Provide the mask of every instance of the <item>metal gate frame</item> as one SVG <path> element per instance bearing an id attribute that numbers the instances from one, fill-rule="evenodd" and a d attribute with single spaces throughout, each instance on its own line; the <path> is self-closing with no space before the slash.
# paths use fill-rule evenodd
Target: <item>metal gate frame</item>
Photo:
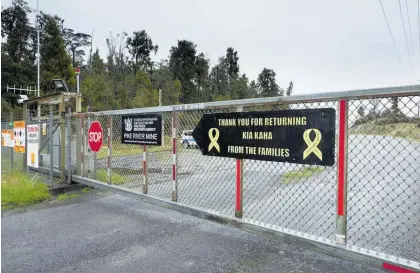
<path id="1" fill-rule="evenodd" d="M 129 189 L 113 185 L 101 183 L 95 180 L 76 175 L 72 176 L 73 181 L 94 187 L 107 189 L 151 203 L 205 219 L 211 220 L 264 235 L 275 236 L 287 242 L 297 243 L 324 253 L 358 262 L 377 269 L 388 270 L 399 272 L 420 272 L 420 261 L 412 261 L 375 251 L 346 244 L 347 234 L 347 159 L 348 153 L 347 149 L 348 131 L 348 102 L 352 100 L 372 99 L 386 97 L 420 96 L 420 85 L 405 86 L 338 92 L 323 93 L 311 95 L 301 95 L 286 97 L 276 97 L 249 99 L 167 106 L 132 109 L 79 113 L 73 114 L 71 118 L 88 118 L 104 116 L 108 117 L 131 114 L 173 112 L 175 117 L 177 112 L 186 111 L 216 109 L 231 107 L 238 109 L 243 106 L 270 105 L 285 103 L 308 103 L 330 101 L 338 101 L 338 112 L 339 126 L 337 167 L 338 171 L 337 179 L 336 226 L 335 241 L 276 226 L 248 220 L 242 219 L 242 164 L 237 164 L 236 187 L 236 199 L 235 214 L 237 218 L 227 216 L 212 210 L 208 210 L 178 203 L 176 198 L 172 197 L 172 201 L 136 192 Z M 172 196 L 178 197 L 177 186 L 177 171 L 176 148 L 174 148 L 173 189 Z M 175 133 L 177 127 L 172 127 Z M 174 136 L 176 142 L 176 132 Z"/>

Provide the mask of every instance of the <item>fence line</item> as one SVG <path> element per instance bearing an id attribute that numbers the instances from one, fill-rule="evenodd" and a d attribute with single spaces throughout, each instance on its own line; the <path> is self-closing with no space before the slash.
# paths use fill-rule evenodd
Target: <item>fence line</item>
<path id="1" fill-rule="evenodd" d="M 134 193 L 143 194 L 201 209 L 273 229 L 370 255 L 414 268 L 420 269 L 420 184 L 420 85 L 283 97 L 264 98 L 108 111 L 80 113 L 72 114 L 70 142 L 77 155 L 72 161 L 75 175 Z M 203 114 L 216 113 L 247 112 L 307 108 L 332 108 L 336 110 L 335 165 L 322 167 L 287 163 L 204 156 L 180 137 L 183 131 L 194 129 Z M 142 113 L 162 113 L 164 141 L 162 146 L 143 146 L 122 144 L 122 115 Z M 103 148 L 97 153 L 91 152 L 87 144 L 87 134 L 89 126 L 92 121 L 99 121 L 103 129 Z"/>

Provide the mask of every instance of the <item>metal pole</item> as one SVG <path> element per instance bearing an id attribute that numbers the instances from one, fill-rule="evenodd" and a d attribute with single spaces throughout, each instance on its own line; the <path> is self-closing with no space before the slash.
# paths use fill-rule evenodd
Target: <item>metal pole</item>
<path id="1" fill-rule="evenodd" d="M 23 115 L 24 123 L 25 129 L 24 127 L 25 135 L 25 147 L 23 157 L 23 164 L 22 168 L 23 171 L 27 170 L 26 165 L 27 167 L 27 148 L 26 150 L 27 145 L 26 140 L 27 142 L 27 127 L 26 127 L 28 120 L 29 113 L 28 110 L 27 105 L 25 102 L 23 105 Z"/>
<path id="2" fill-rule="evenodd" d="M 243 163 L 244 163 L 243 159 L 236 159 L 236 191 L 235 212 L 235 217 L 240 218 L 244 217 L 243 216 Z M 243 110 L 243 106 L 241 105 L 236 107 L 236 111 L 238 112 L 242 112 Z"/>
<path id="3" fill-rule="evenodd" d="M 173 158 L 172 167 L 172 181 L 173 185 L 172 190 L 172 201 L 177 202 L 178 198 L 178 189 L 177 170 L 178 169 L 177 162 L 177 142 L 178 144 L 177 138 L 178 118 L 178 113 L 176 112 L 172 112 L 172 160 Z M 164 134 L 164 130 L 162 130 L 162 134 Z"/>
<path id="4" fill-rule="evenodd" d="M 71 156 L 71 108 L 69 108 L 68 111 L 66 118 L 66 145 L 67 149 L 66 153 L 67 169 L 67 184 L 70 185 L 71 185 L 72 175 Z"/>
<path id="5" fill-rule="evenodd" d="M 147 145 L 143 145 L 143 179 L 143 194 L 147 194 L 148 193 L 148 189 L 147 172 Z"/>
<path id="6" fill-rule="evenodd" d="M 80 73 L 76 74 L 77 90 L 76 105 L 76 111 L 77 113 L 81 112 L 81 103 L 80 86 L 80 74 L 78 74 Z"/>
<path id="7" fill-rule="evenodd" d="M 66 165 L 65 167 L 66 161 L 66 149 L 65 144 L 66 146 L 65 135 L 66 128 L 65 119 L 65 115 L 66 113 L 65 108 L 65 104 L 64 95 L 61 95 L 61 100 L 59 109 L 60 121 L 60 145 L 59 143 L 60 151 L 60 176 L 61 182 L 65 182 L 65 171 Z"/>
<path id="8" fill-rule="evenodd" d="M 162 106 L 162 89 L 159 89 L 159 106 Z"/>
<path id="9" fill-rule="evenodd" d="M 37 11 L 36 18 L 37 36 L 37 92 L 37 97 L 40 97 L 40 58 L 41 60 L 40 53 L 40 39 L 39 20 L 39 0 L 37 0 Z M 41 115 L 41 107 L 39 103 L 38 102 L 37 109 L 38 117 L 42 116 Z"/>
<path id="10" fill-rule="evenodd" d="M 53 106 L 50 106 L 49 109 L 50 113 L 49 118 L 49 129 L 48 133 L 49 137 L 49 141 L 50 159 L 49 178 L 49 183 L 52 188 L 54 187 L 53 176 Z"/>
<path id="11" fill-rule="evenodd" d="M 339 100 L 339 124 L 338 147 L 338 162 L 337 166 L 338 170 L 337 193 L 337 200 L 336 223 L 336 243 L 340 245 L 346 245 L 347 239 L 347 171 L 347 159 L 348 151 L 347 142 L 348 134 L 347 130 L 348 122 L 348 100 Z"/>
<path id="12" fill-rule="evenodd" d="M 108 159 L 107 166 L 107 175 L 108 179 L 107 181 L 110 186 L 112 183 L 112 176 L 111 172 L 112 168 L 111 167 L 112 149 L 112 117 L 110 116 L 108 116 L 108 123 L 107 127 L 108 135 L 108 156 L 107 161 Z"/>
<path id="13" fill-rule="evenodd" d="M 81 141 L 80 145 L 81 149 L 80 160 L 80 169 L 81 167 L 80 173 L 83 178 L 84 174 L 84 170 L 85 152 L 85 143 L 84 126 L 84 119 L 82 116 L 80 119 L 80 129 L 81 127 L 80 134 L 80 141 Z"/>

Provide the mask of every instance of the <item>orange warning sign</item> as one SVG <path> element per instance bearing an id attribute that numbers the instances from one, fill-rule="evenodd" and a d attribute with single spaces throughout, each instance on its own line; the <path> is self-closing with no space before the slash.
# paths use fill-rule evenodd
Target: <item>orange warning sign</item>
<path id="1" fill-rule="evenodd" d="M 25 153 L 25 140 L 26 136 L 25 131 L 25 121 L 15 121 L 14 124 L 14 151 L 18 153 Z"/>

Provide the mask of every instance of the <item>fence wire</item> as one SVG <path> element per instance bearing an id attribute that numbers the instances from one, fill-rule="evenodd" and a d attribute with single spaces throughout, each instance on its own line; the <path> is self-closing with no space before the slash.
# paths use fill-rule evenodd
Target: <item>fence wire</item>
<path id="1" fill-rule="evenodd" d="M 347 169 L 347 246 L 367 249 L 414 261 L 420 261 L 420 135 L 420 95 L 395 98 L 390 95 L 383 98 L 348 100 Z M 243 160 L 243 218 L 258 223 L 267 224 L 331 241 L 335 239 L 337 210 L 337 165 L 325 167 L 277 162 Z M 338 100 L 319 100 L 311 102 L 274 103 L 265 105 L 217 108 L 202 110 L 187 110 L 177 112 L 178 120 L 176 131 L 176 155 L 178 202 L 191 206 L 213 211 L 229 216 L 234 216 L 236 161 L 232 158 L 203 156 L 193 143 L 186 143 L 181 137 L 183 131 L 194 130 L 204 113 L 226 113 L 240 110 L 244 112 L 290 109 L 307 109 L 334 108 L 337 114 L 336 123 L 335 158 L 337 158 L 338 133 Z M 79 156 L 76 163 L 76 173 L 140 193 L 145 192 L 143 167 L 144 147 L 139 145 L 127 145 L 121 143 L 122 119 L 119 115 L 82 118 L 85 130 L 81 130 L 80 119 L 76 119 L 74 130 L 77 137 Z M 162 146 L 148 146 L 146 150 L 148 194 L 170 200 L 174 182 L 172 176 L 172 111 L 162 112 L 164 127 L 164 142 Z M 103 146 L 98 153 L 91 152 L 87 144 L 89 121 L 100 121 L 104 133 Z M 108 124 L 111 118 L 110 173 L 110 179 L 108 175 Z"/>
<path id="2" fill-rule="evenodd" d="M 415 261 L 420 261 L 420 144 L 420 115 L 415 109 L 419 107 L 420 96 L 413 96 L 400 98 L 382 98 L 366 100 L 349 100 L 349 125 L 348 148 L 348 245 L 359 247 L 400 257 Z"/>
<path id="3" fill-rule="evenodd" d="M 234 214 L 235 186 L 235 160 L 230 158 L 208 157 L 202 156 L 200 150 L 195 146 L 191 146 L 183 145 L 181 135 L 183 131 L 193 130 L 200 120 L 203 114 L 210 113 L 225 113 L 233 111 L 233 109 L 215 109 L 206 111 L 193 111 L 183 112 L 179 114 L 179 126 L 177 143 L 181 146 L 178 155 L 178 174 L 179 196 L 179 201 L 192 206 L 215 211 L 231 216 Z"/>
<path id="4" fill-rule="evenodd" d="M 335 233 L 335 221 L 337 169 L 336 165 L 323 167 L 277 162 L 246 160 L 244 164 L 244 217 L 251 220 L 284 228 L 332 240 Z M 332 101 L 324 102 L 275 105 L 251 107 L 247 107 L 245 111 L 260 111 L 294 109 L 333 108 L 337 111 L 337 101 Z M 337 135 L 338 121 L 336 121 L 336 137 Z M 337 148 L 337 140 L 335 143 Z"/>

